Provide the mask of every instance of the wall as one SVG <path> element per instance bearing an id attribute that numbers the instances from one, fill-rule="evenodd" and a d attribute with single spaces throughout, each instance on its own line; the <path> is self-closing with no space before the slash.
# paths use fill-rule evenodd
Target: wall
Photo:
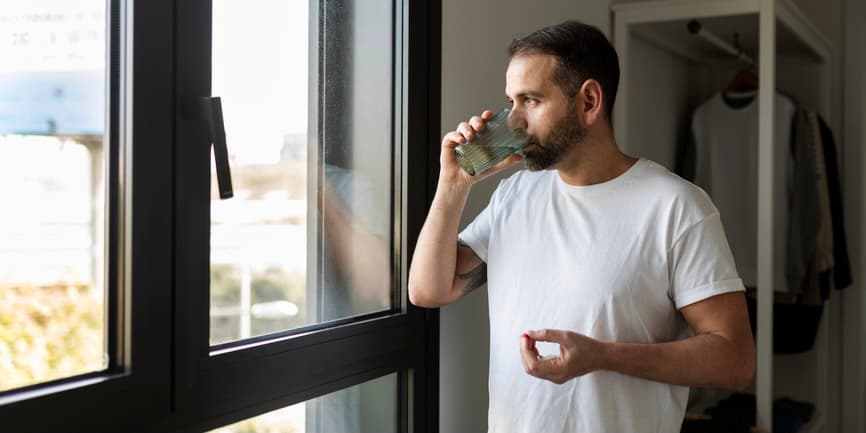
<path id="1" fill-rule="evenodd" d="M 866 367 L 864 363 L 866 357 L 866 322 L 863 317 L 866 310 L 866 297 L 863 293 L 866 279 L 866 256 L 862 249 L 866 242 L 866 229 L 862 223 L 866 210 L 866 177 L 861 173 L 866 165 L 866 86 L 862 78 L 866 70 L 866 20 L 866 3 L 861 0 L 846 0 L 844 11 L 844 54 L 844 89 L 843 142 L 846 150 L 843 166 L 845 173 L 845 184 L 844 199 L 847 205 L 846 212 L 849 246 L 853 253 L 851 259 L 856 287 L 842 294 L 842 359 L 840 370 L 844 378 L 840 395 L 842 419 L 838 431 L 866 431 Z"/>
<path id="2" fill-rule="evenodd" d="M 629 143 L 619 143 L 625 153 L 650 159 L 661 164 L 670 169 L 674 168 L 677 145 L 688 138 L 690 112 L 702 98 L 695 98 L 702 81 L 690 78 L 703 75 L 700 68 L 641 39 L 632 36 L 630 43 L 631 65 L 640 65 L 631 71 L 630 101 L 635 101 L 627 107 L 628 131 L 641 131 L 637 133 L 629 133 Z"/>
<path id="3" fill-rule="evenodd" d="M 845 47 L 845 23 L 843 11 L 846 1 L 840 0 L 822 3 L 806 0 L 793 1 L 830 41 L 832 57 L 831 66 L 831 95 L 830 124 L 840 145 L 840 153 L 842 157 L 851 152 L 843 137 L 844 109 L 845 99 L 843 95 L 844 77 L 845 73 L 843 58 Z M 831 390 L 826 407 L 822 409 L 827 415 L 827 431 L 840 431 L 840 424 L 843 416 L 840 398 L 843 380 L 841 372 L 842 356 L 843 296 L 858 288 L 856 286 L 848 289 L 847 293 L 834 293 L 831 304 L 825 308 L 822 326 L 829 326 L 829 334 L 830 364 L 832 368 L 828 375 Z M 802 375 L 802 371 L 795 370 L 793 365 L 788 365 L 788 370 L 776 372 L 774 381 L 779 382 L 782 377 L 786 377 L 790 380 Z M 857 203 L 845 202 L 847 208 L 857 208 Z M 847 189 L 853 187 L 846 184 L 842 188 Z M 840 166 L 844 174 L 847 167 Z M 847 228 L 851 234 L 851 227 Z M 849 249 L 856 247 L 849 245 Z"/>
<path id="4" fill-rule="evenodd" d="M 523 0 L 443 0 L 442 63 L 442 134 L 454 129 L 458 123 L 488 108 L 495 109 L 506 106 L 504 77 L 506 49 L 512 38 L 525 35 L 538 28 L 570 19 L 578 19 L 596 26 L 609 34 L 609 8 L 607 0 L 547 0 L 543 2 L 530 2 Z M 449 433 L 482 432 L 487 430 L 487 383 L 489 340 L 486 287 L 441 310 L 440 350 L 440 431 Z M 467 204 L 461 226 L 462 228 L 483 209 L 498 182 L 499 176 L 475 185 Z"/>

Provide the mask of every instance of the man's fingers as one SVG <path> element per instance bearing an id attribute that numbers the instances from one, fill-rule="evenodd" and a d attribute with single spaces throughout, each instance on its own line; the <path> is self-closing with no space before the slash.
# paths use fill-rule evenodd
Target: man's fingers
<path id="1" fill-rule="evenodd" d="M 443 142 L 443 146 L 452 147 L 456 146 L 457 144 L 464 143 L 466 140 L 463 135 L 456 131 L 451 131 L 445 135 Z"/>
<path id="2" fill-rule="evenodd" d="M 567 378 L 564 359 L 560 356 L 554 356 L 540 357 L 535 345 L 535 341 L 528 332 L 521 337 L 521 357 L 526 373 L 532 376 L 542 379 L 550 381 L 557 384 L 561 384 L 565 382 Z"/>
<path id="3" fill-rule="evenodd" d="M 523 334 L 521 338 L 521 349 L 526 351 L 532 355 L 537 358 L 539 354 L 535 345 L 535 341 L 527 334 Z"/>
<path id="4" fill-rule="evenodd" d="M 520 349 L 521 355 L 526 372 L 533 375 L 532 370 L 535 364 L 538 360 L 538 353 L 533 340 L 525 334 L 521 336 Z"/>
<path id="5" fill-rule="evenodd" d="M 541 379 L 550 380 L 555 382 L 562 376 L 561 359 L 557 357 L 549 359 L 545 358 L 541 358 L 528 352 L 523 352 L 523 362 L 526 373 L 530 375 Z"/>
<path id="6" fill-rule="evenodd" d="M 474 140 L 476 137 L 476 133 L 486 129 L 486 121 L 492 119 L 494 115 L 492 111 L 486 110 L 479 116 L 474 116 L 467 122 L 462 122 L 457 126 L 456 130 L 448 133 L 443 137 L 443 147 L 453 147 L 459 144 Z"/>
<path id="7" fill-rule="evenodd" d="M 486 128 L 486 122 L 482 117 L 478 116 L 474 116 L 469 120 L 469 125 L 476 131 L 480 132 L 485 130 Z"/>
<path id="8" fill-rule="evenodd" d="M 537 372 L 536 377 L 548 380 L 556 384 L 563 384 L 567 379 L 567 377 L 564 363 L 561 357 L 555 356 L 557 357 L 547 357 L 539 359 L 536 363 L 535 369 Z"/>
<path id="9" fill-rule="evenodd" d="M 548 342 L 557 343 L 561 345 L 567 342 L 568 332 L 563 330 L 547 329 L 540 329 L 542 330 L 530 331 L 528 333 L 533 340 Z"/>
<path id="10" fill-rule="evenodd" d="M 466 140 L 471 141 L 475 139 L 475 130 L 466 122 L 461 122 L 458 126 L 457 131 L 464 136 Z"/>

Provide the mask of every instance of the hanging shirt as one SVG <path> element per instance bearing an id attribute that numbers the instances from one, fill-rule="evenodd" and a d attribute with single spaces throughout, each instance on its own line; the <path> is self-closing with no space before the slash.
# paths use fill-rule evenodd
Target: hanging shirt
<path id="1" fill-rule="evenodd" d="M 529 330 L 550 328 L 574 331 L 602 341 L 634 343 L 662 343 L 693 335 L 679 309 L 718 294 L 745 290 L 735 268 L 716 207 L 703 191 L 649 160 L 641 159 L 619 177 L 597 185 L 575 186 L 563 182 L 557 171 L 519 172 L 500 183 L 486 208 L 459 236 L 487 265 L 490 324 L 489 431 L 499 433 L 580 433 L 679 432 L 688 400 L 688 388 L 606 371 L 593 372 L 559 385 L 525 374 L 519 350 L 520 335 Z"/>
<path id="2" fill-rule="evenodd" d="M 810 150 L 813 154 L 814 165 L 813 167 L 818 196 L 818 212 L 820 216 L 820 222 L 812 251 L 812 259 L 804 282 L 802 303 L 819 304 L 823 302 L 821 294 L 821 275 L 831 270 L 833 266 L 833 236 L 832 219 L 825 161 L 818 118 L 816 113 L 807 110 L 805 115 L 811 136 Z"/>
<path id="3" fill-rule="evenodd" d="M 758 149 L 758 101 L 756 96 L 745 106 L 738 108 L 731 107 L 720 93 L 696 109 L 691 124 L 695 149 L 695 183 L 709 193 L 719 210 L 725 227 L 736 264 L 745 285 L 751 287 L 757 287 L 757 269 Z M 774 218 L 771 225 L 774 239 L 773 251 L 775 259 L 773 271 L 775 290 L 785 292 L 789 291 L 785 270 L 786 244 L 788 221 L 788 193 L 791 189 L 793 163 L 790 152 L 791 127 L 796 108 L 793 102 L 785 96 L 776 94 L 775 98 L 774 137 L 776 148 L 775 180 L 779 193 L 773 193 Z"/>
<path id="4" fill-rule="evenodd" d="M 807 110 L 798 107 L 794 121 L 792 143 L 792 152 L 794 161 L 793 180 L 793 189 L 790 195 L 790 206 L 789 231 L 786 261 L 786 269 L 789 287 L 791 296 L 787 298 L 788 303 L 796 302 L 797 296 L 801 295 L 806 287 L 813 284 L 806 281 L 817 280 L 817 276 L 809 275 L 810 271 L 817 268 L 815 260 L 815 246 L 821 227 L 822 214 L 818 189 L 819 183 L 813 129 L 809 120 Z"/>
<path id="5" fill-rule="evenodd" d="M 818 120 L 821 133 L 821 141 L 824 152 L 832 215 L 834 263 L 833 278 L 834 286 L 838 289 L 845 289 L 853 283 L 844 224 L 844 212 L 837 159 L 836 147 L 832 132 L 824 120 L 819 115 Z"/>

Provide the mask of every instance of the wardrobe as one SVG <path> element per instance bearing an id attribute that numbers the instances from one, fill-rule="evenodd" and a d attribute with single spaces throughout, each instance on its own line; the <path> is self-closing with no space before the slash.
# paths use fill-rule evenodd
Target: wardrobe
<path id="1" fill-rule="evenodd" d="M 626 153 L 649 158 L 674 169 L 679 147 L 689 139 L 690 121 L 695 108 L 715 94 L 750 61 L 759 81 L 756 97 L 758 124 L 756 234 L 756 323 L 757 371 L 751 392 L 755 397 L 755 428 L 759 431 L 773 432 L 773 405 L 776 398 L 785 397 L 814 404 L 814 412 L 808 423 L 798 430 L 804 432 L 824 431 L 828 428 L 827 415 L 835 390 L 829 372 L 838 366 L 831 354 L 831 322 L 841 314 L 840 295 L 834 292 L 823 304 L 823 315 L 811 350 L 796 354 L 775 355 L 773 348 L 774 287 L 784 284 L 772 270 L 786 255 L 776 245 L 785 232 L 775 221 L 786 202 L 785 152 L 790 151 L 775 141 L 774 115 L 777 91 L 785 93 L 832 124 L 831 94 L 833 77 L 831 67 L 833 49 L 828 39 L 791 0 L 657 0 L 612 5 L 613 19 L 612 38 L 620 58 L 621 78 L 615 106 L 614 125 L 617 141 Z M 728 394 L 717 390 L 702 393 L 704 401 L 693 401 L 699 407 L 724 398 Z M 844 159 L 844 147 L 839 146 L 840 160 Z"/>

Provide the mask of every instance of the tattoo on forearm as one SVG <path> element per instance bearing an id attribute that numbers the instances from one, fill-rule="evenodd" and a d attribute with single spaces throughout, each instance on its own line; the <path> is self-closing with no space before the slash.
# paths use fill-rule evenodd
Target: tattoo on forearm
<path id="1" fill-rule="evenodd" d="M 487 266 L 485 262 L 482 262 L 474 268 L 464 273 L 460 273 L 456 276 L 462 280 L 466 280 L 466 285 L 461 290 L 462 294 L 465 295 L 481 286 L 487 282 Z M 458 240 L 458 247 L 470 247 L 461 240 Z"/>
<path id="2" fill-rule="evenodd" d="M 486 263 L 482 263 L 466 273 L 458 274 L 458 279 L 467 280 L 466 284 L 461 290 L 464 295 L 478 288 L 487 282 L 487 268 Z"/>

